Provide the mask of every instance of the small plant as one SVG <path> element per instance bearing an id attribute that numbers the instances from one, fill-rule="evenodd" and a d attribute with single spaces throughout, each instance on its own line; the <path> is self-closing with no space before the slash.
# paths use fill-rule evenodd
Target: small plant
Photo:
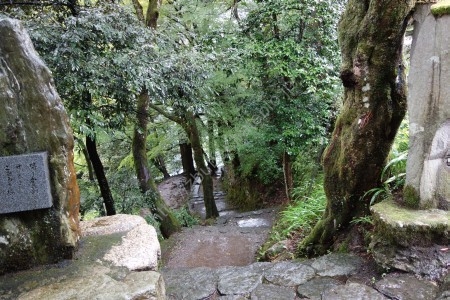
<path id="1" fill-rule="evenodd" d="M 384 168 L 381 175 L 382 182 L 381 186 L 369 190 L 361 197 L 363 198 L 370 197 L 370 206 L 377 202 L 377 200 L 383 200 L 387 198 L 392 195 L 392 191 L 400 189 L 404 185 L 406 172 L 393 173 L 392 168 L 398 172 L 400 170 L 405 170 L 399 168 L 398 165 L 399 164 L 405 165 L 407 157 L 407 151 L 404 151 L 396 157 L 390 161 L 388 163 Z"/>
<path id="2" fill-rule="evenodd" d="M 351 223 L 349 224 L 356 225 L 373 225 L 373 221 L 371 216 L 366 216 L 362 217 L 355 218 L 349 222 Z"/>
<path id="3" fill-rule="evenodd" d="M 192 215 L 186 207 L 182 207 L 174 211 L 175 216 L 179 221 L 182 225 L 184 227 L 191 227 L 200 223 L 198 218 Z"/>

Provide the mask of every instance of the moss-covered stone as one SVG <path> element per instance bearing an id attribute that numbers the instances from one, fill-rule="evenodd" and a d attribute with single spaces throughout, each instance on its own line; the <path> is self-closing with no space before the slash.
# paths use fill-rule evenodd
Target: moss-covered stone
<path id="1" fill-rule="evenodd" d="M 409 272 L 425 275 L 436 279 L 442 277 L 445 273 L 447 269 L 445 253 L 439 250 L 449 244 L 450 220 L 450 212 L 436 209 L 422 210 L 414 210 L 398 206 L 392 199 L 390 199 L 372 206 L 371 210 L 373 215 L 374 227 L 372 241 L 370 247 L 374 258 L 383 268 L 394 268 Z"/>
<path id="2" fill-rule="evenodd" d="M 405 185 L 403 192 L 403 197 L 405 206 L 409 208 L 415 209 L 419 208 L 420 202 L 420 198 L 418 193 L 415 188 L 409 185 Z"/>
<path id="3" fill-rule="evenodd" d="M 442 0 L 437 3 L 431 6 L 431 12 L 436 16 L 438 16 L 450 14 L 450 0 Z"/>

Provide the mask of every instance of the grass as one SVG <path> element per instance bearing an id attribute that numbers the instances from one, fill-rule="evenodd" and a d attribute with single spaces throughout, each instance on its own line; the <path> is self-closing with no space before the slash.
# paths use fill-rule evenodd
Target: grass
<path id="1" fill-rule="evenodd" d="M 266 242 L 261 248 L 258 254 L 258 260 L 264 260 L 266 256 L 266 251 L 275 244 L 281 241 L 288 240 L 292 240 L 296 241 L 302 239 L 309 233 L 320 218 L 321 218 L 326 206 L 326 197 L 323 188 L 322 181 L 322 177 L 318 176 L 313 182 L 307 183 L 294 189 L 293 194 L 293 201 L 284 208 L 279 214 L 277 221 L 273 227 Z"/>

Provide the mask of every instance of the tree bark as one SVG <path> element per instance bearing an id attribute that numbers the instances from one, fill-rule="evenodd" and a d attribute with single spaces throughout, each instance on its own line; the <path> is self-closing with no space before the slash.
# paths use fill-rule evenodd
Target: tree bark
<path id="1" fill-rule="evenodd" d="M 157 27 L 157 21 L 159 16 L 159 12 L 160 0 L 149 0 L 146 17 L 146 25 L 151 28 L 156 29 Z"/>
<path id="2" fill-rule="evenodd" d="M 148 122 L 149 116 L 148 111 L 148 107 L 150 99 L 146 89 L 138 96 L 137 111 L 137 118 L 135 126 L 132 144 L 132 150 L 135 168 L 141 192 L 142 192 L 146 198 L 149 191 L 153 197 L 154 203 L 154 207 L 152 207 L 152 213 L 156 216 L 160 223 L 160 229 L 163 236 L 167 238 L 168 237 L 181 229 L 181 225 L 162 198 L 151 175 L 150 169 L 148 165 L 146 142 Z"/>
<path id="3" fill-rule="evenodd" d="M 205 163 L 203 156 L 203 150 L 201 145 L 200 136 L 196 122 L 194 114 L 188 111 L 185 113 L 186 119 L 186 123 L 184 126 L 185 131 L 188 136 L 191 143 L 192 148 L 194 155 L 194 159 L 197 166 L 199 176 L 201 176 L 202 181 L 203 195 L 206 212 L 206 219 L 211 218 L 218 217 L 219 215 L 214 198 L 213 189 L 213 183 L 212 178 Z"/>
<path id="4" fill-rule="evenodd" d="M 170 174 L 169 174 L 163 157 L 161 156 L 163 155 L 158 155 L 157 157 L 152 159 L 152 162 L 155 167 L 163 174 L 164 179 L 166 179 L 170 178 Z"/>
<path id="5" fill-rule="evenodd" d="M 212 176 L 215 176 L 216 173 L 218 168 L 217 169 L 216 152 L 215 142 L 214 131 L 214 123 L 211 119 L 207 121 L 208 133 L 208 141 L 209 159 L 208 166 L 210 167 Z"/>
<path id="6" fill-rule="evenodd" d="M 286 196 L 289 202 L 292 198 L 291 193 L 292 193 L 293 187 L 293 182 L 292 165 L 291 156 L 285 151 L 283 154 L 283 172 L 285 184 Z"/>
<path id="7" fill-rule="evenodd" d="M 91 160 L 90 160 L 88 151 L 87 150 L 85 143 L 80 139 L 76 137 L 75 138 L 75 139 L 77 142 L 82 151 L 84 158 L 85 156 L 86 166 L 88 170 L 88 174 L 89 181 L 93 182 L 95 179 L 94 175 L 94 171 Z"/>
<path id="8" fill-rule="evenodd" d="M 111 191 L 109 187 L 108 181 L 105 174 L 103 165 L 99 156 L 97 149 L 95 136 L 86 136 L 86 147 L 88 155 L 93 167 L 104 203 L 107 216 L 116 214 L 114 203 Z M 83 104 L 87 107 L 92 107 L 92 96 L 87 90 L 82 93 Z M 86 124 L 91 128 L 91 121 L 88 116 L 86 120 Z"/>
<path id="9" fill-rule="evenodd" d="M 380 182 L 380 175 L 398 128 L 405 114 L 406 104 L 406 90 L 402 66 L 402 41 L 408 18 L 415 1 L 381 0 L 349 0 L 338 28 L 342 56 L 341 79 L 345 88 L 343 107 L 337 120 L 330 143 L 324 153 L 323 160 L 325 177 L 324 186 L 327 198 L 326 211 L 309 236 L 303 240 L 299 247 L 300 254 L 317 255 L 324 254 L 331 246 L 341 230 L 349 226 L 349 222 L 354 218 L 369 214 L 369 199 L 360 199 L 366 191 L 377 186 Z"/>
<path id="10" fill-rule="evenodd" d="M 190 189 L 194 180 L 196 171 L 194 165 L 192 149 L 191 145 L 186 142 L 180 142 L 179 146 L 180 148 L 180 152 L 182 163 L 183 168 L 183 172 L 186 178 L 186 185 L 185 185 L 187 189 Z"/>
<path id="11" fill-rule="evenodd" d="M 116 214 L 113 197 L 112 196 L 107 179 L 105 174 L 103 165 L 100 158 L 97 150 L 95 138 L 89 137 L 91 136 L 86 136 L 86 146 L 98 183 L 104 203 L 107 216 L 114 215 Z"/>

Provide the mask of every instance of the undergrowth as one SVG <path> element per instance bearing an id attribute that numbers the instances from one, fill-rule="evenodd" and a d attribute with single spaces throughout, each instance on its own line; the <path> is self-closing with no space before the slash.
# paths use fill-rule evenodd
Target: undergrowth
<path id="1" fill-rule="evenodd" d="M 292 240 L 296 241 L 302 239 L 309 233 L 320 218 L 321 218 L 326 206 L 326 197 L 323 188 L 323 180 L 322 176 L 317 176 L 316 178 L 301 185 L 300 187 L 294 188 L 292 195 L 293 199 L 279 214 L 278 219 L 270 232 L 268 240 L 261 248 L 258 254 L 257 260 L 265 260 L 269 259 L 266 251 L 273 245 L 281 241 L 288 240 Z"/>

